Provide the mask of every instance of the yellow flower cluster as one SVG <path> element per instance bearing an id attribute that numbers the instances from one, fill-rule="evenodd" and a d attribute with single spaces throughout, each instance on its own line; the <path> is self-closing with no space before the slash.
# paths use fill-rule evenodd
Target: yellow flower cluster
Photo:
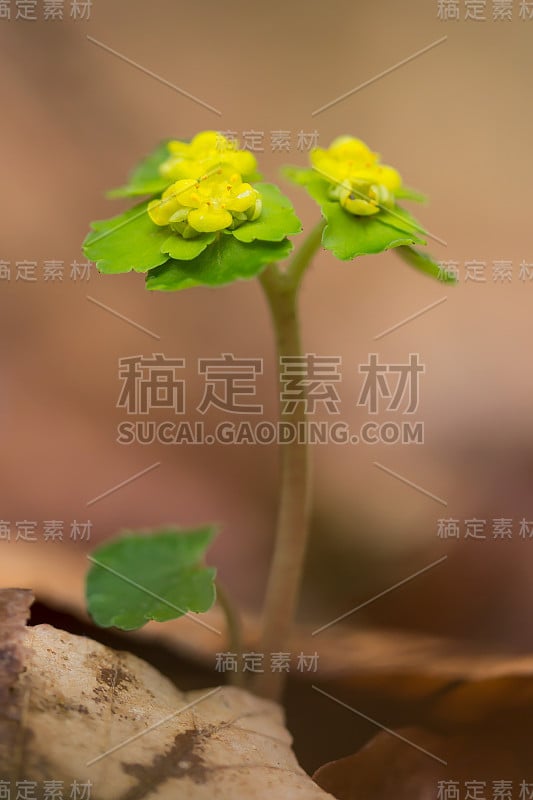
<path id="1" fill-rule="evenodd" d="M 394 168 L 379 163 L 379 156 L 370 150 L 365 143 L 358 139 L 346 135 L 335 139 L 328 149 L 316 148 L 310 154 L 312 165 L 318 174 L 332 184 L 329 192 L 331 199 L 338 199 L 342 207 L 354 215 L 366 216 L 378 213 L 380 209 L 394 206 L 396 192 L 400 189 L 402 182 L 400 175 Z"/>
<path id="2" fill-rule="evenodd" d="M 153 222 L 160 226 L 168 225 L 171 229 L 185 238 L 192 238 L 202 233 L 210 233 L 229 228 L 234 229 L 247 220 L 256 220 L 261 212 L 262 205 L 260 193 L 248 183 L 243 182 L 241 175 L 229 166 L 223 166 L 197 179 L 189 178 L 178 180 L 165 190 L 161 198 L 151 201 L 148 206 L 148 213 Z"/>
<path id="3" fill-rule="evenodd" d="M 172 180 L 191 178 L 197 179 L 216 168 L 224 165 L 230 167 L 246 179 L 251 179 L 257 171 L 257 162 L 255 157 L 251 152 L 239 149 L 237 143 L 214 131 L 203 131 L 196 135 L 190 142 L 170 141 L 167 146 L 170 155 L 159 167 L 160 174 L 165 178 Z"/>

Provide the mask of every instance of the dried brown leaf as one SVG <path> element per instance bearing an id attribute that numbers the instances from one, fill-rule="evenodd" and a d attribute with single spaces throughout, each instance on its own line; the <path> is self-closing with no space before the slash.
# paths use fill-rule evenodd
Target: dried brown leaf
<path id="1" fill-rule="evenodd" d="M 504 797 L 508 800 L 529 797 L 523 784 L 533 784 L 533 764 L 529 726 L 517 720 L 513 726 L 501 726 L 496 719 L 491 725 L 451 735 L 441 734 L 418 728 L 399 729 L 393 733 L 381 732 L 356 754 L 325 765 L 313 776 L 320 785 L 340 800 L 420 800 L 446 796 L 447 791 L 454 792 L 453 781 L 460 797 Z"/>

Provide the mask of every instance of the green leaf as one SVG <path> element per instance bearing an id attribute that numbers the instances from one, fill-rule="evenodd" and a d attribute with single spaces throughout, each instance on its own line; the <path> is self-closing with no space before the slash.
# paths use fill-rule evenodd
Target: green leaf
<path id="1" fill-rule="evenodd" d="M 280 190 L 276 185 L 267 183 L 257 183 L 253 186 L 260 192 L 262 199 L 262 209 L 261 214 L 257 220 L 244 223 L 232 232 L 234 237 L 240 241 L 249 243 L 255 240 L 272 241 L 282 241 L 286 236 L 299 233 L 302 229 L 301 223 L 295 213 L 291 202 Z"/>
<path id="2" fill-rule="evenodd" d="M 96 263 L 97 268 L 103 273 L 121 273 L 133 270 L 143 273 L 167 261 L 170 256 L 160 250 L 168 238 L 168 229 L 159 227 L 152 222 L 146 210 L 148 202 L 144 202 L 122 214 L 106 220 L 97 221 L 92 223 L 93 230 L 86 238 L 83 245 L 83 250 L 88 259 Z"/>
<path id="3" fill-rule="evenodd" d="M 168 139 L 159 145 L 153 152 L 140 162 L 130 175 L 127 184 L 109 192 L 108 196 L 114 198 L 145 195 L 152 195 L 162 192 L 172 181 L 162 177 L 159 172 L 159 166 L 169 157 L 168 146 Z"/>
<path id="4" fill-rule="evenodd" d="M 300 169 L 296 167 L 286 167 L 284 173 L 291 181 L 305 187 L 310 195 L 317 201 L 327 222 L 322 241 L 324 247 L 330 250 L 341 260 L 349 260 L 361 255 L 379 253 L 388 249 L 404 245 L 425 244 L 424 231 L 418 222 L 404 209 L 397 205 L 391 210 L 382 209 L 378 214 L 367 216 L 356 216 L 343 209 L 339 202 L 330 198 L 328 192 L 330 184 L 312 169 Z M 411 190 L 405 189 L 405 194 L 412 200 L 415 193 Z M 421 199 L 421 195 L 416 196 Z"/>
<path id="5" fill-rule="evenodd" d="M 216 233 L 207 233 L 191 239 L 185 239 L 181 236 L 177 234 L 169 236 L 164 242 L 161 249 L 174 259 L 187 261 L 195 258 L 206 249 L 206 247 L 214 241 L 216 237 Z"/>
<path id="6" fill-rule="evenodd" d="M 299 170 L 291 168 L 290 173 L 293 179 L 305 186 L 308 192 L 318 203 L 327 222 L 321 243 L 341 260 L 349 260 L 361 255 L 379 253 L 385 250 L 402 245 L 419 244 L 427 243 L 418 235 L 424 232 L 419 223 L 406 211 L 397 205 L 391 210 L 384 209 L 372 216 L 356 216 L 343 209 L 339 202 L 330 198 L 328 192 L 330 184 L 312 170 Z"/>
<path id="7" fill-rule="evenodd" d="M 396 252 L 403 260 L 411 266 L 429 276 L 436 278 L 440 281 L 447 284 L 456 284 L 457 280 L 455 276 L 447 271 L 429 255 L 409 246 L 402 246 L 397 248 Z"/>
<path id="8" fill-rule="evenodd" d="M 268 242 L 256 241 L 249 243 L 241 243 L 232 234 L 220 233 L 215 241 L 196 258 L 189 261 L 179 261 L 171 260 L 149 272 L 146 281 L 148 290 L 173 291 L 200 285 L 217 286 L 227 284 L 239 279 L 249 279 L 255 277 L 265 265 L 285 258 L 292 251 L 292 244 L 287 238 L 280 242 Z"/>
<path id="9" fill-rule="evenodd" d="M 114 626 L 126 630 L 134 630 L 152 619 L 161 622 L 180 617 L 189 612 L 205 612 L 213 605 L 216 596 L 214 581 L 216 570 L 203 565 L 205 553 L 216 532 L 212 526 L 191 530 L 172 528 L 135 533 L 128 530 L 121 536 L 98 547 L 90 558 L 92 565 L 86 578 L 86 595 L 89 613 L 100 627 Z"/>
<path id="10" fill-rule="evenodd" d="M 419 237 L 417 233 L 418 227 L 416 222 L 403 210 L 396 206 L 393 213 L 382 211 L 375 215 L 366 217 L 355 216 L 344 210 L 338 202 L 322 203 L 322 211 L 327 221 L 322 240 L 323 246 L 328 249 L 341 260 L 349 260 L 361 255 L 379 253 L 399 245 L 418 244 L 425 244 L 425 240 Z"/>

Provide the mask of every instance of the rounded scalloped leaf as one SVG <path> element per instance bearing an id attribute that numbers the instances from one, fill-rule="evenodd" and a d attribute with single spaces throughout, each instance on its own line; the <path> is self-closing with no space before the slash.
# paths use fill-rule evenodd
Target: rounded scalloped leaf
<path id="1" fill-rule="evenodd" d="M 281 241 L 287 236 L 299 233 L 302 229 L 301 222 L 295 213 L 291 201 L 280 190 L 276 185 L 268 183 L 255 183 L 253 187 L 260 192 L 262 203 L 261 213 L 257 220 L 246 222 L 231 232 L 238 241 L 249 243 L 255 240 L 270 241 Z"/>
<path id="2" fill-rule="evenodd" d="M 106 220 L 92 222 L 92 230 L 83 242 L 83 252 L 89 260 L 95 262 L 98 269 L 105 273 L 121 273 L 131 271 L 145 272 L 167 261 L 170 257 L 162 251 L 162 246 L 168 238 L 168 230 L 156 226 L 149 217 L 147 211 L 147 201 L 130 209 L 124 213 Z"/>
<path id="3" fill-rule="evenodd" d="M 267 264 L 283 259 L 292 251 L 292 243 L 287 238 L 279 242 L 253 241 L 249 243 L 240 242 L 232 234 L 220 233 L 215 241 L 210 245 L 196 258 L 190 261 L 181 261 L 171 260 L 149 272 L 146 279 L 148 290 L 173 291 L 196 286 L 220 286 L 241 279 L 250 279 L 258 275 Z"/>
<path id="4" fill-rule="evenodd" d="M 356 216 L 343 209 L 339 202 L 330 198 L 328 192 L 330 184 L 311 169 L 302 170 L 290 167 L 285 170 L 285 174 L 293 181 L 304 186 L 310 195 L 318 202 L 327 223 L 322 240 L 322 245 L 341 260 L 350 260 L 361 255 L 380 253 L 388 249 L 404 245 L 425 244 L 425 240 L 420 235 L 425 233 L 419 223 L 406 211 L 397 205 L 392 209 L 383 209 L 373 216 Z"/>
<path id="5" fill-rule="evenodd" d="M 161 248 L 163 252 L 168 254 L 173 259 L 186 261 L 194 259 L 202 253 L 216 238 L 216 233 L 207 233 L 191 239 L 185 239 L 181 236 L 177 234 L 172 234 L 166 239 Z"/>
<path id="6" fill-rule="evenodd" d="M 210 609 L 216 598 L 214 582 L 216 569 L 204 566 L 205 553 L 216 532 L 214 527 L 208 526 L 197 529 L 187 530 L 171 528 L 136 533 L 127 531 L 121 536 L 98 547 L 90 557 L 92 565 L 86 579 L 86 595 L 89 613 L 100 627 L 114 626 L 126 630 L 138 629 L 150 620 L 163 621 L 177 618 L 191 612 L 204 612 Z"/>
<path id="7" fill-rule="evenodd" d="M 355 216 L 346 211 L 336 201 L 322 204 L 322 210 L 327 222 L 323 235 L 322 244 L 341 260 L 350 260 L 361 255 L 380 253 L 388 249 L 403 245 L 422 244 L 427 243 L 418 234 L 420 228 L 414 219 L 406 212 L 397 206 L 391 211 L 382 211 L 378 214 L 367 217 Z"/>
<path id="8" fill-rule="evenodd" d="M 322 244 L 341 260 L 350 260 L 361 255 L 379 253 L 392 248 L 401 248 L 404 252 L 399 254 L 414 267 L 427 274 L 449 283 L 454 283 L 453 278 L 442 271 L 439 266 L 430 256 L 412 249 L 410 245 L 419 244 L 426 245 L 424 229 L 406 210 L 397 205 L 392 209 L 383 209 L 377 214 L 365 217 L 351 214 L 329 197 L 328 191 L 330 184 L 313 169 L 288 166 L 283 171 L 285 176 L 295 184 L 305 187 L 308 193 L 317 201 L 327 222 L 323 235 Z M 398 192 L 398 196 L 424 203 L 426 198 L 416 191 L 404 186 Z"/>

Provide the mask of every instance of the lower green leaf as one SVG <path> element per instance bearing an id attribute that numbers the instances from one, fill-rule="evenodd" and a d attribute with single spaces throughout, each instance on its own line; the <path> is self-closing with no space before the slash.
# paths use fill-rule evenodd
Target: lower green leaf
<path id="1" fill-rule="evenodd" d="M 272 241 L 280 241 L 290 235 L 299 233 L 302 229 L 301 223 L 295 213 L 291 202 L 280 190 L 276 185 L 267 183 L 258 183 L 253 186 L 260 192 L 262 200 L 262 208 L 260 216 L 257 220 L 246 222 L 233 231 L 233 236 L 240 241 L 249 243 L 255 240 Z"/>
<path id="2" fill-rule="evenodd" d="M 391 248 L 411 244 L 425 244 L 425 240 L 418 235 L 417 224 L 404 210 L 396 206 L 393 212 L 382 211 L 375 215 L 365 217 L 355 216 L 344 210 L 338 202 L 329 201 L 321 204 L 322 210 L 327 223 L 322 240 L 323 246 L 332 251 L 335 256 L 342 260 L 349 260 L 361 255 L 379 253 Z"/>
<path id="3" fill-rule="evenodd" d="M 206 249 L 206 247 L 214 241 L 216 237 L 216 233 L 206 233 L 191 239 L 185 239 L 181 236 L 177 234 L 170 235 L 164 242 L 161 249 L 173 259 L 187 261 L 195 258 Z"/>
<path id="4" fill-rule="evenodd" d="M 114 626 L 126 630 L 138 629 L 150 620 L 165 621 L 179 617 L 190 612 L 205 612 L 214 604 L 216 597 L 214 582 L 216 569 L 204 566 L 205 553 L 216 532 L 214 527 L 208 526 L 197 529 L 185 530 L 170 528 L 136 533 L 127 531 L 121 536 L 98 547 L 90 557 L 92 565 L 86 579 L 86 595 L 89 613 L 100 627 Z"/>
<path id="5" fill-rule="evenodd" d="M 312 169 L 300 169 L 296 167 L 286 167 L 284 173 L 291 181 L 305 187 L 308 192 L 318 203 L 327 222 L 323 235 L 322 244 L 341 260 L 350 260 L 360 255 L 380 253 L 388 249 L 404 245 L 425 244 L 424 231 L 420 224 L 404 209 L 397 205 L 390 209 L 382 208 L 378 213 L 367 216 L 360 216 L 352 214 L 343 208 L 338 201 L 330 197 L 331 184 Z M 405 187 L 402 191 L 405 198 L 423 200 L 423 196 Z"/>
<path id="6" fill-rule="evenodd" d="M 83 250 L 88 259 L 96 263 L 97 268 L 103 273 L 121 273 L 133 270 L 143 272 L 162 264 L 170 257 L 161 251 L 162 246 L 168 238 L 168 230 L 154 225 L 147 212 L 147 202 L 135 206 L 122 214 L 106 220 L 92 222 L 93 231 L 88 234 L 83 244 Z"/>
<path id="7" fill-rule="evenodd" d="M 146 279 L 147 288 L 151 290 L 172 291 L 201 285 L 216 286 L 227 284 L 239 279 L 251 279 L 261 272 L 265 265 L 285 258 L 292 251 L 292 243 L 288 239 L 278 242 L 253 241 L 249 243 L 241 243 L 231 233 L 220 233 L 215 241 L 210 245 L 195 259 L 188 261 L 171 260 L 149 272 Z"/>
<path id="8" fill-rule="evenodd" d="M 350 260 L 360 255 L 380 253 L 388 249 L 402 245 L 425 244 L 425 240 L 418 234 L 425 234 L 417 221 L 403 208 L 396 206 L 391 210 L 383 209 L 371 216 L 357 216 L 345 210 L 336 199 L 331 199 L 329 194 L 330 184 L 311 169 L 302 170 L 293 167 L 285 169 L 285 174 L 293 181 L 305 186 L 308 192 L 318 203 L 327 222 L 322 241 L 323 246 L 331 251 L 340 260 Z"/>

